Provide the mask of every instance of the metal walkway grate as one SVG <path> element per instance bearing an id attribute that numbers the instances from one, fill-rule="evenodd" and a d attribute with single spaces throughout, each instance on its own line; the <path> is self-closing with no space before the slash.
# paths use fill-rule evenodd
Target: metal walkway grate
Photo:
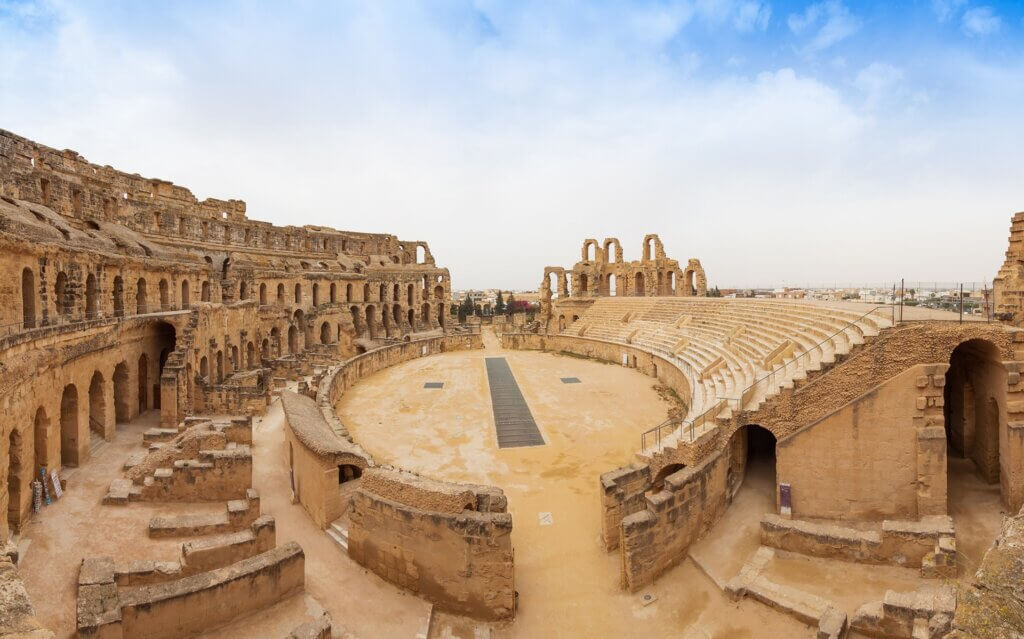
<path id="1" fill-rule="evenodd" d="M 423 387 L 425 389 L 442 389 L 445 383 L 441 382 L 426 382 Z"/>
<path id="2" fill-rule="evenodd" d="M 563 384 L 576 384 L 581 383 L 580 379 L 575 377 L 565 377 L 560 379 Z"/>
<path id="3" fill-rule="evenodd" d="M 505 358 L 501 357 L 489 357 L 485 359 L 499 448 L 534 446 L 545 444 L 542 436 Z"/>

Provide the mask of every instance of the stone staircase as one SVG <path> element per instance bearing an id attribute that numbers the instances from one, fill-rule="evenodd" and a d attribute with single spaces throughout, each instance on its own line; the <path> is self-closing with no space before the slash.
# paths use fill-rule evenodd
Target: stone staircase
<path id="1" fill-rule="evenodd" d="M 198 459 L 180 459 L 173 461 L 173 466 L 154 469 L 153 473 L 144 477 L 139 484 L 125 477 L 113 480 L 102 503 L 106 505 L 126 505 L 132 501 L 216 501 L 234 496 L 241 497 L 245 491 L 245 487 L 232 488 L 226 478 L 237 464 L 247 465 L 251 478 L 252 452 L 249 446 L 230 442 L 224 449 L 199 451 Z M 191 496 L 187 499 L 182 499 L 186 493 Z"/>
<path id="2" fill-rule="evenodd" d="M 331 523 L 331 524 L 326 530 L 327 536 L 331 538 L 347 555 L 348 551 L 348 531 L 341 518 L 340 518 Z"/>

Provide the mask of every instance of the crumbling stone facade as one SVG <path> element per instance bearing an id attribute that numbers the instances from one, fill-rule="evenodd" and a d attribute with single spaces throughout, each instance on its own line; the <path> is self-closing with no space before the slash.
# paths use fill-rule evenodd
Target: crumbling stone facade
<path id="1" fill-rule="evenodd" d="M 1021 326 L 1024 321 L 1024 212 L 1018 212 L 1012 218 L 1008 246 L 1003 264 L 994 280 L 993 288 L 995 313 L 998 318 L 1015 326 Z"/>
<path id="2" fill-rule="evenodd" d="M 594 239 L 585 239 L 581 248 L 581 259 L 569 270 L 555 266 L 545 267 L 540 289 L 541 311 L 540 315 L 542 323 L 549 331 L 562 330 L 572 321 L 573 309 L 578 309 L 576 315 L 588 305 L 584 300 L 604 296 L 633 296 L 637 297 L 680 296 L 707 296 L 707 277 L 698 259 L 692 258 L 684 265 L 667 257 L 661 239 L 655 234 L 649 234 L 643 238 L 641 261 L 624 262 L 622 246 L 617 238 L 607 238 L 600 244 Z"/>
<path id="3" fill-rule="evenodd" d="M 310 373 L 310 363 L 325 363 L 416 334 L 441 334 L 446 328 L 451 292 L 448 270 L 437 266 L 426 242 L 399 240 L 395 235 L 348 232 L 322 227 L 280 227 L 247 218 L 243 200 L 196 199 L 189 190 L 161 179 L 150 179 L 88 162 L 73 151 L 52 149 L 0 129 L 0 341 L 0 406 L 7 417 L 0 447 L 0 474 L 9 485 L 0 495 L 9 515 L 0 525 L 0 539 L 23 524 L 30 510 L 31 482 L 43 468 L 75 467 L 88 460 L 93 441 L 112 438 L 118 424 L 159 407 L 162 425 L 172 428 L 192 412 L 262 414 L 276 379 Z"/>

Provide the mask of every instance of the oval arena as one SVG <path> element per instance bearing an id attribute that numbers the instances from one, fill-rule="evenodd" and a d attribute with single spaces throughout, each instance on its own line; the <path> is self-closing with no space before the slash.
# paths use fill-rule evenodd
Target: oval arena
<path id="1" fill-rule="evenodd" d="M 449 274 L 422 240 L 312 226 L 277 226 L 248 218 L 243 200 L 198 199 L 182 186 L 117 170 L 0 130 L 0 264 L 3 275 L 0 339 L 3 481 L 1 636 L 126 638 L 529 637 L 989 637 L 991 628 L 1021 628 L 1020 567 L 1024 561 L 1024 410 L 1021 251 L 1024 214 L 1014 215 L 1005 265 L 995 280 L 996 322 L 925 309 L 838 302 L 714 297 L 699 259 L 671 259 L 657 234 L 645 236 L 633 261 L 616 238 L 584 240 L 573 266 L 539 266 L 538 310 L 460 323 Z"/>

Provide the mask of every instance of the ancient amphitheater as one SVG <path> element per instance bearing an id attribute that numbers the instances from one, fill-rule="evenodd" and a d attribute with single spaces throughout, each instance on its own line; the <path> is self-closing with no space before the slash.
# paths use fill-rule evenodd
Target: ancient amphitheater
<path id="1" fill-rule="evenodd" d="M 130 638 L 325 637 L 769 637 L 1018 638 L 1024 636 L 1024 241 L 1024 213 L 1014 216 L 1005 264 L 995 279 L 997 322 L 899 314 L 894 308 L 708 297 L 708 278 L 698 259 L 672 260 L 656 234 L 642 238 L 638 260 L 626 261 L 619 239 L 585 240 L 574 266 L 543 268 L 540 313 L 462 326 L 452 313 L 451 278 L 424 242 L 313 226 L 281 227 L 248 219 L 243 200 L 198 200 L 185 187 L 120 171 L 0 130 L 0 394 L 4 416 L 0 450 L 7 516 L 1 525 L 0 636 Z"/>

